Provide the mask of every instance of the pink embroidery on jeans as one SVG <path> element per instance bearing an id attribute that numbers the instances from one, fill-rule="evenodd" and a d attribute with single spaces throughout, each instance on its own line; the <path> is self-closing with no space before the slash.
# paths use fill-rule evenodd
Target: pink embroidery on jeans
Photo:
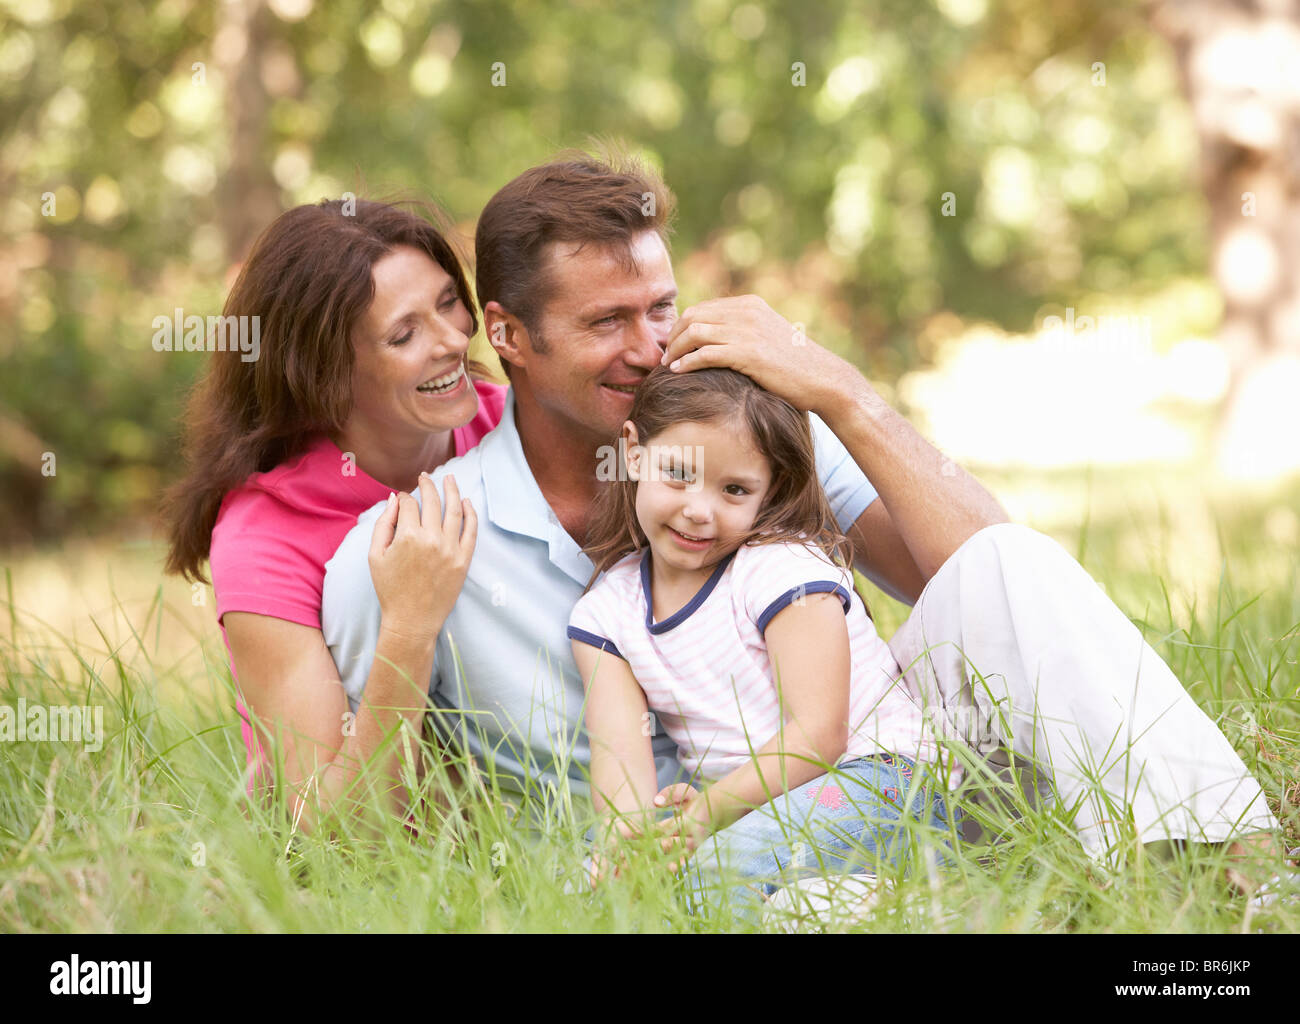
<path id="1" fill-rule="evenodd" d="M 809 787 L 805 792 L 805 796 L 811 799 L 816 798 L 818 803 L 833 810 L 841 809 L 844 800 L 842 792 L 839 788 L 828 785 L 822 787 L 819 792 L 816 787 Z"/>

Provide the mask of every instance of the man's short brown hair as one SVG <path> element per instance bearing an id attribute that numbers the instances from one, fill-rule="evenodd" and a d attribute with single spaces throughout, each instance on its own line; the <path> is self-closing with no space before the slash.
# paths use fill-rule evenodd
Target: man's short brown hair
<path id="1" fill-rule="evenodd" d="M 613 246 L 632 265 L 631 242 L 649 229 L 658 232 L 666 247 L 676 200 L 659 175 L 636 159 L 621 154 L 598 158 L 577 150 L 559 154 L 552 162 L 527 170 L 496 192 L 479 216 L 475 238 L 476 289 L 480 310 L 493 300 L 520 320 L 536 342 L 541 313 L 552 293 L 551 281 L 546 271 L 546 246 L 555 242 Z"/>

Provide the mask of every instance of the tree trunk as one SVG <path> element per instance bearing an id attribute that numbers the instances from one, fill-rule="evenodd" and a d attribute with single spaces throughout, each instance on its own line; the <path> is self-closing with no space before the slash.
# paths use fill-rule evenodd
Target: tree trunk
<path id="1" fill-rule="evenodd" d="M 270 41 L 271 21 L 264 0 L 229 0 L 224 6 L 217 38 L 224 40 L 218 57 L 225 77 L 227 118 L 230 128 L 230 162 L 224 173 L 220 193 L 220 218 L 228 260 L 236 263 L 244 258 L 255 239 L 281 212 L 280 192 L 270 169 L 270 155 L 267 150 L 270 99 L 263 82 L 262 67 Z"/>
<path id="2" fill-rule="evenodd" d="M 1201 177 L 1211 210 L 1213 273 L 1223 295 L 1224 311 L 1220 337 L 1230 357 L 1231 381 L 1216 430 L 1216 459 L 1219 472 L 1235 480 L 1269 480 L 1300 469 L 1300 0 L 1162 0 L 1151 7 L 1154 26 L 1171 42 L 1196 125 L 1201 147 Z"/>

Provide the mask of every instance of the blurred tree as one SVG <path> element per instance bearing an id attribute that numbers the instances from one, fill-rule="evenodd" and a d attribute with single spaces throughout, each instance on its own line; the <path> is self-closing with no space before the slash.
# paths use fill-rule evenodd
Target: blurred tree
<path id="1" fill-rule="evenodd" d="M 1271 477 L 1282 471 L 1300 469 L 1300 405 L 1293 399 L 1300 386 L 1300 3 L 1295 0 L 1162 0 L 1152 6 L 1153 24 L 1169 38 L 1177 55 L 1180 77 L 1191 104 L 1201 147 L 1201 179 L 1211 210 L 1214 277 L 1224 297 L 1224 313 L 1220 336 L 1230 355 L 1233 379 L 1219 426 L 1218 461 L 1225 474 L 1243 477 Z"/>
<path id="2" fill-rule="evenodd" d="M 112 8 L 66 0 L 0 0 L 0 543 L 148 517 L 163 483 L 177 472 L 177 413 L 204 355 L 151 350 L 153 316 L 218 312 L 236 262 L 280 209 L 351 192 L 384 196 L 399 190 L 445 203 L 467 231 L 486 198 L 517 172 L 593 135 L 620 136 L 660 166 L 681 200 L 675 251 L 686 301 L 725 291 L 757 290 L 817 337 L 889 380 L 928 354 L 936 339 L 975 319 L 1027 331 L 1061 307 L 1128 301 L 1202 273 L 1208 249 L 1204 197 L 1193 179 L 1190 125 L 1169 52 L 1133 0 L 1106 9 L 1075 0 L 1049 7 L 1040 0 L 887 0 L 874 6 L 675 0 L 612 15 L 591 0 L 551 6 L 516 0 L 230 0 L 118 0 Z M 57 477 L 40 477 L 34 454 L 56 452 Z M 1171 338 L 1187 323 L 1163 324 Z"/>

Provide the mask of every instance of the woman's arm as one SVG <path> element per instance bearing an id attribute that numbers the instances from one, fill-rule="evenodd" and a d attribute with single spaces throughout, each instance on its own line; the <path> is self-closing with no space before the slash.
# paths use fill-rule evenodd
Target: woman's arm
<path id="1" fill-rule="evenodd" d="M 461 501 L 453 477 L 446 477 L 447 508 L 444 514 L 433 481 L 427 475 L 420 478 L 423 514 L 411 494 L 395 496 L 377 522 L 370 547 L 370 567 L 383 614 L 376 654 L 357 715 L 348 728 L 348 703 L 338 673 L 320 630 L 263 615 L 228 611 L 223 619 L 242 695 L 257 724 L 262 744 L 278 758 L 285 781 L 298 796 L 302 825 L 311 827 L 333 810 L 386 740 L 405 722 L 419 735 L 437 635 L 463 585 L 476 535 L 476 518 L 470 503 Z M 401 781 L 402 745 L 394 742 L 374 770 L 393 812 L 404 811 L 404 787 Z"/>
<path id="2" fill-rule="evenodd" d="M 783 727 L 745 763 L 688 801 L 681 817 L 665 824 L 666 846 L 680 840 L 689 853 L 711 832 L 725 828 L 753 809 L 802 784 L 823 775 L 839 762 L 847 748 L 851 659 L 847 624 L 839 596 L 818 592 L 786 607 L 774 616 L 764 632 L 769 656 L 780 687 L 783 707 Z"/>

